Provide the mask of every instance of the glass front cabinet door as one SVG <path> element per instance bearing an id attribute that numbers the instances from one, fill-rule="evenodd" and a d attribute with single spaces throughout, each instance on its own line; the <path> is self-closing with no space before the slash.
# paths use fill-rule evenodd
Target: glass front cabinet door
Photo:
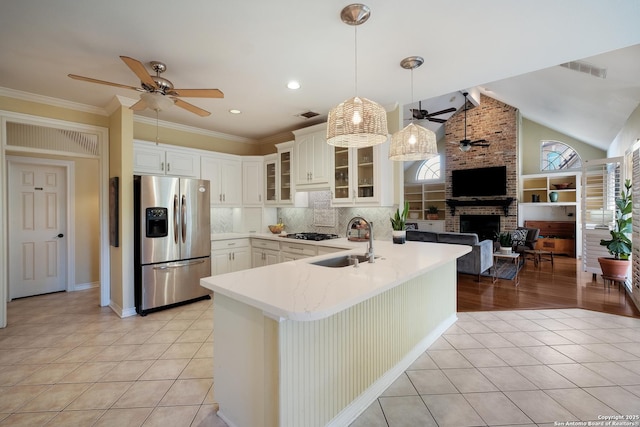
<path id="1" fill-rule="evenodd" d="M 374 204 L 378 199 L 376 184 L 376 165 L 378 154 L 376 147 L 353 148 L 334 147 L 333 154 L 334 183 L 333 188 L 333 203 L 337 205 L 344 205 L 360 203 L 370 203 Z"/>

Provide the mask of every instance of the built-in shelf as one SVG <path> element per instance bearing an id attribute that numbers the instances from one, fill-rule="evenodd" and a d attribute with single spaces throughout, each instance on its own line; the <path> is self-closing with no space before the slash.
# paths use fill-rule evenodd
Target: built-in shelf
<path id="1" fill-rule="evenodd" d="M 417 220 L 444 220 L 445 216 L 445 182 L 437 183 L 417 183 L 413 184 L 407 183 L 404 186 L 404 198 L 409 204 L 409 211 L 410 219 Z M 431 205 L 437 207 L 437 218 L 428 216 Z"/>
<path id="2" fill-rule="evenodd" d="M 452 216 L 455 215 L 455 211 L 458 206 L 494 206 L 503 207 L 504 215 L 507 216 L 509 207 L 514 199 L 512 198 L 505 198 L 503 199 L 483 199 L 465 200 L 447 199 L 446 203 L 449 207 Z"/>

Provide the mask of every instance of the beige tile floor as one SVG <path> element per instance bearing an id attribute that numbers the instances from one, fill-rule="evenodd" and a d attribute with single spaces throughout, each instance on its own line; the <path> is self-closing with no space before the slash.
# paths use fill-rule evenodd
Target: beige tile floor
<path id="1" fill-rule="evenodd" d="M 84 291 L 52 294 L 16 300 L 8 304 L 8 327 L 0 330 L 0 425 L 25 426 L 227 426 L 216 415 L 212 392 L 212 332 L 213 326 L 211 301 L 207 300 L 150 314 L 145 317 L 138 316 L 121 319 L 108 308 L 98 307 L 98 289 Z"/>
<path id="2" fill-rule="evenodd" d="M 600 416 L 621 415 L 635 417 L 631 422 L 620 420 L 625 426 L 640 426 L 640 319 L 578 309 L 557 309 L 458 313 L 459 321 L 448 330 L 353 423 L 351 427 L 440 426 L 507 426 L 562 425 L 568 421 L 601 421 Z"/>
<path id="3" fill-rule="evenodd" d="M 110 309 L 97 307 L 98 291 L 94 290 L 54 294 L 13 301 L 8 306 L 9 327 L 0 330 L 0 425 L 21 426 L 227 426 L 216 415 L 212 387 L 212 318 L 211 301 L 203 301 L 139 317 L 120 319 Z M 359 427 L 398 426 L 553 425 L 554 421 L 597 420 L 599 415 L 640 415 L 640 320 L 578 309 L 459 313 L 459 320 L 351 425 Z"/>

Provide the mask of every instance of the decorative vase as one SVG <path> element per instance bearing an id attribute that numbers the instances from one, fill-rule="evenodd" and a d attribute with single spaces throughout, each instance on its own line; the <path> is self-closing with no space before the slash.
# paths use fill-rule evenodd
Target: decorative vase
<path id="1" fill-rule="evenodd" d="M 393 229 L 392 234 L 393 243 L 398 244 L 404 244 L 406 240 L 406 230 L 394 230 Z"/>
<path id="2" fill-rule="evenodd" d="M 549 193 L 549 198 L 551 202 L 557 202 L 558 198 L 558 193 L 554 191 L 553 191 Z"/>

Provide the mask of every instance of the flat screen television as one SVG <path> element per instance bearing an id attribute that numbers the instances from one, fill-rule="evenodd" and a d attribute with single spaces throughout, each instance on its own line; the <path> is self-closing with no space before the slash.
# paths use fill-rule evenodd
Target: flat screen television
<path id="1" fill-rule="evenodd" d="M 488 196 L 502 196 L 506 195 L 507 180 L 506 175 L 506 166 L 454 170 L 452 172 L 452 196 L 455 197 L 469 196 L 473 197 Z"/>

